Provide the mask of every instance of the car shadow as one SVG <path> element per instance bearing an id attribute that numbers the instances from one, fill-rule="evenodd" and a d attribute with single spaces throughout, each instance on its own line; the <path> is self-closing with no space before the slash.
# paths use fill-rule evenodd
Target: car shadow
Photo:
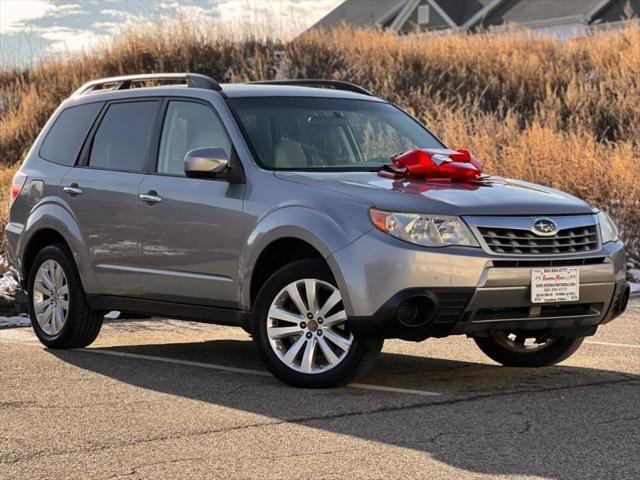
<path id="1" fill-rule="evenodd" d="M 98 354 L 87 351 L 50 351 L 52 355 L 70 364 L 137 387 L 261 415 L 270 418 L 379 443 L 420 451 L 443 463 L 478 474 L 543 476 L 547 478 L 626 477 L 624 469 L 632 468 L 638 453 L 638 441 L 631 438 L 629 422 L 638 422 L 637 405 L 640 384 L 638 375 L 580 367 L 560 366 L 543 369 L 511 369 L 487 364 L 387 353 L 381 355 L 373 373 L 362 381 L 368 384 L 439 393 L 431 396 L 349 388 L 321 390 L 304 390 L 288 387 L 270 376 L 256 376 L 134 358 Z M 99 350 L 192 361 L 234 367 L 263 370 L 251 342 L 238 340 L 216 340 L 203 342 L 112 347 Z"/>

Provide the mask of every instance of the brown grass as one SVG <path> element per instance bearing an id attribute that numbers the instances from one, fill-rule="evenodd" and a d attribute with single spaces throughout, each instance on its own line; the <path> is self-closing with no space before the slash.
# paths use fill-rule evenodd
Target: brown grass
<path id="1" fill-rule="evenodd" d="M 614 32 L 605 32 L 565 42 L 544 38 L 535 38 L 516 31 L 502 35 L 397 37 L 391 34 L 342 28 L 331 32 L 311 32 L 288 43 L 250 40 L 235 43 L 181 24 L 169 29 L 159 29 L 153 33 L 132 32 L 94 52 L 72 60 L 43 62 L 32 70 L 0 70 L 0 86 L 6 104 L 0 103 L 0 149 L 4 163 L 10 167 L 20 161 L 53 109 L 84 81 L 108 75 L 158 71 L 196 71 L 233 82 L 274 77 L 343 79 L 357 83 L 401 105 L 423 120 L 452 147 L 469 148 L 485 163 L 488 173 L 524 179 L 566 190 L 610 212 L 621 227 L 633 262 L 640 265 L 640 74 L 640 27 L 636 24 Z M 277 63 L 275 51 L 286 50 L 285 61 Z M 0 173 L 2 184 L 11 178 L 8 170 Z"/>

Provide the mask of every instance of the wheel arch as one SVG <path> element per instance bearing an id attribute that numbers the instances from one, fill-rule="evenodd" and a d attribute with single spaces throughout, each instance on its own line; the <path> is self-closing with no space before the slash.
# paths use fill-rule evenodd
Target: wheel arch
<path id="1" fill-rule="evenodd" d="M 51 227 L 46 227 L 38 230 L 32 234 L 25 248 L 22 258 L 22 275 L 25 280 L 25 287 L 28 287 L 28 281 L 33 262 L 38 253 L 45 247 L 56 244 L 64 244 L 67 248 L 69 247 L 68 243 L 61 234 Z"/>
<path id="2" fill-rule="evenodd" d="M 262 250 L 253 267 L 250 283 L 250 301 L 252 306 L 254 302 L 259 290 L 273 273 L 284 266 L 294 261 L 304 259 L 318 259 L 327 264 L 320 252 L 309 243 L 299 238 L 293 237 L 283 237 L 273 241 Z"/>
<path id="3" fill-rule="evenodd" d="M 91 293 L 94 282 L 94 277 L 90 267 L 91 265 L 89 252 L 86 243 L 77 223 L 69 211 L 59 205 L 51 203 L 43 206 L 37 210 L 37 215 L 32 214 L 26 227 L 21 241 L 20 256 L 20 269 L 25 287 L 27 284 L 31 263 L 39 251 L 46 246 L 58 243 L 64 244 L 69 250 L 79 274 L 84 290 Z"/>
<path id="4" fill-rule="evenodd" d="M 346 245 L 351 241 L 337 223 L 323 213 L 310 208 L 300 207 L 291 207 L 277 210 L 260 221 L 249 237 L 245 251 L 240 262 L 241 282 L 241 304 L 244 309 L 250 310 L 259 289 L 271 274 L 279 268 L 292 261 L 305 258 L 318 258 L 325 262 L 332 273 L 343 295 L 344 301 L 348 302 L 348 296 L 338 265 L 330 261 L 332 252 Z"/>

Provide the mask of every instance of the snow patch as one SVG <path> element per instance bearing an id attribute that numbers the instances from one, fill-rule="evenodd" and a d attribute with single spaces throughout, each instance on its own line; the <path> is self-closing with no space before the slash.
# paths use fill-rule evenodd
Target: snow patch
<path id="1" fill-rule="evenodd" d="M 17 282 L 9 272 L 5 272 L 3 276 L 0 279 L 0 297 L 8 301 L 14 301 L 16 291 L 20 288 Z"/>
<path id="2" fill-rule="evenodd" d="M 20 293 L 20 287 L 18 283 L 9 272 L 5 272 L 0 278 L 0 306 L 7 306 L 12 308 L 3 309 L 3 313 L 18 313 L 20 309 L 16 310 L 14 306 L 16 301 L 16 294 Z M 0 329 L 4 328 L 27 327 L 31 325 L 28 315 L 24 314 L 7 316 L 0 316 Z M 120 317 L 121 313 L 115 310 L 108 312 L 105 316 L 105 320 L 114 320 Z"/>
<path id="3" fill-rule="evenodd" d="M 630 296 L 640 296 L 640 269 L 629 269 L 628 274 L 630 278 Z"/>
<path id="4" fill-rule="evenodd" d="M 28 317 L 20 316 L 14 316 L 10 317 L 0 317 L 0 328 L 26 327 L 31 325 L 30 319 Z"/>

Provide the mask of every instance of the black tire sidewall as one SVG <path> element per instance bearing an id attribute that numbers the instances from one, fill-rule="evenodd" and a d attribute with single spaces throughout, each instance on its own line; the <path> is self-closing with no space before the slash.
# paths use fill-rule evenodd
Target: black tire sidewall
<path id="1" fill-rule="evenodd" d="M 28 290 L 28 307 L 32 325 L 35 333 L 39 340 L 46 346 L 50 348 L 62 348 L 67 342 L 69 338 L 73 333 L 75 325 L 78 321 L 77 311 L 79 302 L 85 302 L 84 291 L 79 287 L 80 281 L 75 266 L 69 258 L 70 252 L 66 251 L 62 246 L 56 245 L 51 245 L 43 249 L 36 255 L 29 273 Z M 69 306 L 65 323 L 59 333 L 53 336 L 45 333 L 40 326 L 36 318 L 33 302 L 34 291 L 33 287 L 36 274 L 40 266 L 47 260 L 55 260 L 62 268 L 66 278 L 69 291 Z"/>
<path id="2" fill-rule="evenodd" d="M 474 339 L 479 348 L 489 357 L 495 361 L 505 366 L 531 368 L 544 367 L 554 365 L 568 358 L 579 348 L 585 337 L 567 338 L 558 338 L 552 344 L 545 348 L 538 351 L 526 352 L 515 352 L 508 349 L 502 345 L 492 336 L 488 337 L 478 337 Z"/>
<path id="3" fill-rule="evenodd" d="M 312 278 L 324 281 L 336 286 L 336 282 L 327 266 L 323 262 L 316 260 L 300 260 L 287 265 L 275 272 L 265 283 L 258 294 L 252 311 L 251 328 L 254 342 L 260 358 L 270 372 L 279 379 L 293 386 L 311 388 L 328 388 L 346 383 L 362 361 L 368 347 L 366 343 L 355 338 L 346 358 L 330 371 L 316 374 L 307 374 L 295 371 L 283 364 L 271 347 L 267 333 L 267 315 L 272 302 L 275 297 L 284 287 L 293 282 L 305 278 Z"/>

